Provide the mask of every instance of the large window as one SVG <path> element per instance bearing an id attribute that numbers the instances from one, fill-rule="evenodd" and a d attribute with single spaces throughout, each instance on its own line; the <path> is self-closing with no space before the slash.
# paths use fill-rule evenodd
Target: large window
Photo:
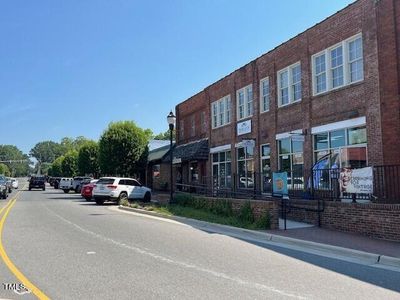
<path id="1" fill-rule="evenodd" d="M 229 124 L 231 120 L 231 100 L 230 95 L 228 95 L 212 103 L 212 127 L 215 128 Z"/>
<path id="2" fill-rule="evenodd" d="M 195 131 L 196 133 L 195 128 L 195 115 L 192 115 L 191 120 L 191 137 L 194 137 L 195 135 Z"/>
<path id="3" fill-rule="evenodd" d="M 272 180 L 271 166 L 270 153 L 271 151 L 270 146 L 271 145 L 267 144 L 265 145 L 261 145 L 261 180 L 262 192 L 265 193 L 270 192 L 272 191 L 271 178 Z"/>
<path id="4" fill-rule="evenodd" d="M 260 82 L 260 111 L 263 112 L 269 111 L 270 105 L 270 90 L 269 79 L 268 77 L 263 79 Z"/>
<path id="5" fill-rule="evenodd" d="M 224 152 L 213 153 L 212 156 L 212 161 L 213 179 L 214 185 L 220 187 L 231 187 L 231 151 L 222 151 Z"/>
<path id="6" fill-rule="evenodd" d="M 279 168 L 281 172 L 288 172 L 288 188 L 300 188 L 304 185 L 303 172 L 304 159 L 303 156 L 303 145 L 302 136 L 295 136 L 278 140 L 278 146 Z"/>
<path id="7" fill-rule="evenodd" d="M 184 138 L 184 120 L 181 120 L 180 123 L 179 132 L 179 136 L 182 141 Z"/>
<path id="8" fill-rule="evenodd" d="M 242 147 L 237 148 L 237 156 L 238 184 L 239 188 L 254 188 L 254 147 L 250 146 Z"/>
<path id="9" fill-rule="evenodd" d="M 338 88 L 363 80 L 363 57 L 362 38 L 361 34 L 359 34 L 331 47 L 312 56 L 313 86 L 313 93 L 314 95 L 326 92 Z"/>
<path id="10" fill-rule="evenodd" d="M 253 115 L 253 94 L 252 85 L 249 85 L 237 91 L 237 116 L 238 120 L 240 120 L 249 117 Z"/>
<path id="11" fill-rule="evenodd" d="M 364 126 L 351 128 L 341 129 L 325 132 L 318 133 L 313 135 L 314 145 L 314 163 L 320 162 L 322 163 L 315 167 L 319 169 L 328 168 L 339 168 L 343 167 L 354 168 L 359 168 L 367 166 L 367 142 L 366 127 Z M 324 159 L 325 157 L 329 157 L 329 159 Z"/>
<path id="12" fill-rule="evenodd" d="M 300 62 L 292 65 L 286 68 L 279 71 L 278 74 L 278 106 L 282 106 L 287 105 L 294 102 L 300 101 L 302 97 L 301 76 L 301 66 Z"/>

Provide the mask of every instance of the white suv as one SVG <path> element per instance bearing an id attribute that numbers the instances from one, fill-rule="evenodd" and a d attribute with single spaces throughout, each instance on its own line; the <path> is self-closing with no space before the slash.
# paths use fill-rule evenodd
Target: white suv
<path id="1" fill-rule="evenodd" d="M 69 193 L 70 190 L 73 190 L 72 184 L 73 180 L 72 178 L 61 178 L 60 182 L 59 183 L 59 189 L 61 189 L 65 192 L 63 193 Z"/>
<path id="2" fill-rule="evenodd" d="M 96 204 L 101 205 L 106 201 L 110 200 L 119 203 L 125 199 L 143 199 L 143 201 L 148 202 L 151 200 L 151 189 L 148 188 L 140 184 L 137 180 L 130 178 L 108 177 L 103 177 L 94 185 L 93 194 Z"/>

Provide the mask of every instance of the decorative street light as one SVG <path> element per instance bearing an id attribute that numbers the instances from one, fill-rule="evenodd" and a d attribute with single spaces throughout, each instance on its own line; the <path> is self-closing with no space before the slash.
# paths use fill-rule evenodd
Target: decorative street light
<path id="1" fill-rule="evenodd" d="M 168 116 L 167 117 L 167 121 L 169 126 L 170 134 L 170 203 L 173 203 L 173 151 L 172 146 L 173 132 L 175 124 L 176 117 L 171 110 Z"/>

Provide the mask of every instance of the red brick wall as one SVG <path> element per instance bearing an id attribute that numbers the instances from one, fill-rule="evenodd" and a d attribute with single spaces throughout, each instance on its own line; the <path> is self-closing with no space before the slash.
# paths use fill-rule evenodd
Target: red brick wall
<path id="1" fill-rule="evenodd" d="M 275 137 L 277 133 L 288 132 L 298 129 L 307 129 L 304 147 L 305 170 L 310 169 L 313 164 L 311 127 L 354 118 L 366 115 L 367 125 L 368 155 L 369 165 L 400 164 L 400 138 L 399 63 L 400 1 L 392 0 L 359 0 L 337 13 L 216 82 L 176 107 L 178 118 L 178 128 L 180 119 L 185 119 L 185 139 L 177 141 L 180 144 L 207 136 L 211 147 L 227 144 L 231 144 L 234 151 L 234 144 L 248 138 L 256 139 L 255 158 L 255 171 L 259 173 L 259 150 L 261 144 L 269 143 L 271 147 L 271 161 L 273 170 L 277 170 L 277 150 Z M 364 81 L 316 96 L 312 96 L 312 85 L 311 56 L 361 32 L 363 37 Z M 277 71 L 299 61 L 301 62 L 302 76 L 302 101 L 281 108 L 277 108 Z M 253 83 L 254 113 L 252 117 L 252 132 L 238 137 L 236 133 L 236 90 Z M 229 94 L 231 95 L 231 108 L 232 120 L 230 124 L 216 129 L 211 129 L 210 110 L 211 103 Z M 270 78 L 270 112 L 259 114 L 259 80 L 267 76 Z M 193 113 L 199 116 L 200 111 L 206 111 L 208 129 L 206 133 L 190 137 L 190 118 Z M 232 172 L 236 172 L 236 160 L 233 152 Z M 196 124 L 196 130 L 200 126 Z"/>
<path id="2" fill-rule="evenodd" d="M 321 215 L 321 227 L 347 232 L 352 232 L 380 239 L 400 241 L 400 204 L 369 204 L 353 203 L 331 202 L 325 202 L 325 208 Z M 316 212 L 293 208 L 287 215 L 288 219 L 318 225 L 318 213 Z M 307 207 L 313 209 L 317 209 L 317 201 L 291 200 L 291 204 L 298 207 Z"/>

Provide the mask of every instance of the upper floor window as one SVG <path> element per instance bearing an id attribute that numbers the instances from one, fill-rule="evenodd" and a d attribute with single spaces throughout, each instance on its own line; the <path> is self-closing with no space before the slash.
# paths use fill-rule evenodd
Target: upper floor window
<path id="1" fill-rule="evenodd" d="M 251 84 L 237 91 L 237 116 L 238 120 L 245 119 L 243 118 L 251 117 L 253 114 L 253 95 L 252 86 Z"/>
<path id="2" fill-rule="evenodd" d="M 201 128 L 202 132 L 205 132 L 206 130 L 207 125 L 206 120 L 206 112 L 204 111 L 202 111 L 200 117 L 201 115 L 201 121 L 200 119 L 201 124 Z"/>
<path id="3" fill-rule="evenodd" d="M 194 137 L 195 135 L 195 115 L 192 115 L 191 120 L 191 137 Z"/>
<path id="4" fill-rule="evenodd" d="M 313 93 L 314 95 L 329 91 L 359 81 L 363 80 L 363 59 L 362 38 L 361 33 L 355 36 L 316 54 L 312 56 L 313 88 Z"/>
<path id="5" fill-rule="evenodd" d="M 231 120 L 231 100 L 230 95 L 228 95 L 212 103 L 212 127 L 215 128 L 229 124 Z"/>
<path id="6" fill-rule="evenodd" d="M 270 103 L 270 92 L 269 79 L 268 77 L 263 79 L 260 82 L 260 104 L 261 112 L 264 112 L 269 111 Z"/>
<path id="7" fill-rule="evenodd" d="M 282 106 L 287 105 L 294 102 L 300 101 L 302 96 L 301 77 L 301 66 L 300 62 L 292 65 L 286 68 L 279 71 L 278 74 L 278 106 Z"/>
<path id="8" fill-rule="evenodd" d="M 184 138 L 184 120 L 181 120 L 180 123 L 179 132 L 179 136 L 182 141 Z"/>

